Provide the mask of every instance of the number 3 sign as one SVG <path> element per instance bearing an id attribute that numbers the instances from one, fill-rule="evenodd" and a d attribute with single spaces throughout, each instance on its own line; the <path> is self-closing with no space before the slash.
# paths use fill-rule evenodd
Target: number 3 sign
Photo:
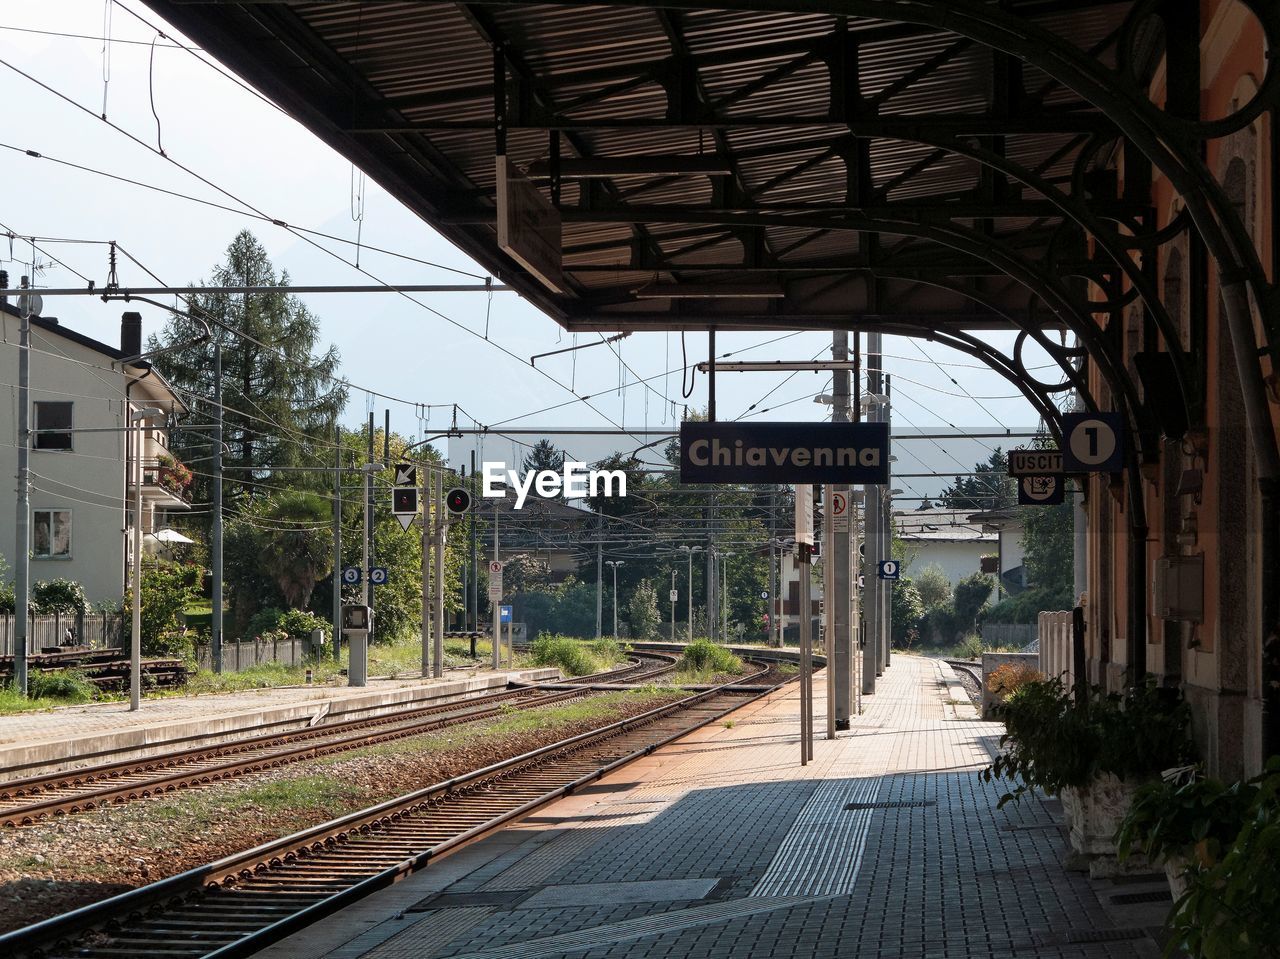
<path id="1" fill-rule="evenodd" d="M 1120 472 L 1124 467 L 1124 426 L 1122 414 L 1102 411 L 1100 413 L 1069 413 L 1062 416 L 1063 444 L 1063 470 L 1068 473 L 1093 472 Z"/>

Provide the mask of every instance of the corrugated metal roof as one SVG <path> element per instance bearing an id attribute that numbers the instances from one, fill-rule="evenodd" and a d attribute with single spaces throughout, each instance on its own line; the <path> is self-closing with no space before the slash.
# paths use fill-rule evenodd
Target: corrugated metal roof
<path id="1" fill-rule="evenodd" d="M 1043 215 L 1020 213 L 1020 201 L 1038 199 L 1032 190 L 1003 185 L 976 162 L 928 143 L 954 132 L 987 134 L 979 142 L 1053 182 L 1064 182 L 1080 149 L 1081 117 L 1097 116 L 1089 105 L 1033 67 L 1023 68 L 1021 86 L 1001 93 L 1010 74 L 1002 54 L 940 30 L 867 19 L 731 8 L 681 10 L 631 5 L 294 0 L 281 4 L 146 2 L 277 101 L 507 283 L 511 283 L 566 325 L 604 325 L 613 314 L 725 328 L 744 315 L 741 301 L 631 301 L 639 277 L 674 282 L 775 282 L 787 293 L 758 318 L 778 326 L 847 325 L 847 315 L 816 296 L 812 276 L 867 281 L 868 272 L 935 271 L 940 280 L 982 271 L 972 256 L 928 242 L 911 242 L 908 260 L 891 251 L 911 223 L 951 222 L 997 242 L 1046 225 Z M 562 158 L 702 157 L 726 161 L 730 175 L 623 175 L 561 184 L 566 295 L 551 294 L 496 246 L 494 47 L 502 44 L 507 92 L 507 154 L 521 170 L 551 157 L 554 137 Z M 1106 62 L 1130 1 L 1012 0 L 1007 6 Z M 884 208 L 899 222 L 873 244 L 858 210 Z M 1029 292 L 1012 286 L 1004 301 L 1010 310 L 1025 310 Z M 989 209 L 982 217 L 949 213 L 944 202 Z M 839 99 L 839 82 L 847 75 L 856 86 Z M 551 184 L 534 181 L 548 199 Z M 955 312 L 971 317 L 972 303 Z"/>

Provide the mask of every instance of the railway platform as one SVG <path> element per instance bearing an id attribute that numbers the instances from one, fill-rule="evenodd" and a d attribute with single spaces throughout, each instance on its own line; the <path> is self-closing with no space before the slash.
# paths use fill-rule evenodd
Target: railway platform
<path id="1" fill-rule="evenodd" d="M 1052 802 L 1035 798 L 995 810 L 1002 788 L 979 781 L 1003 727 L 979 720 L 948 666 L 938 660 L 898 656 L 849 732 L 816 743 L 814 762 L 799 766 L 798 689 L 793 684 L 630 765 L 257 954 L 259 959 L 372 959 L 602 957 L 913 957 L 1154 957 L 1161 954 L 1155 936 L 1168 903 L 1155 903 L 1165 882 L 1093 880 L 1064 868 L 1064 841 Z M 816 713 L 820 730 L 824 707 L 819 680 Z"/>
<path id="2" fill-rule="evenodd" d="M 110 761 L 136 759 L 189 745 L 211 745 L 247 736 L 287 732 L 341 719 L 368 718 L 416 704 L 448 700 L 455 697 L 504 688 L 510 682 L 537 682 L 558 679 L 559 670 L 542 668 L 510 671 L 454 670 L 439 679 L 408 678 L 404 679 L 372 678 L 366 687 L 323 685 L 266 688 L 235 692 L 145 699 L 139 712 L 130 712 L 126 701 L 70 706 L 0 717 L 0 770 L 10 779 Z"/>

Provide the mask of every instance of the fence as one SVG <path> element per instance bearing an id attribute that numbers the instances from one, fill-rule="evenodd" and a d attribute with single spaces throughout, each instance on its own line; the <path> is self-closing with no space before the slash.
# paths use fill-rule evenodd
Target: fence
<path id="1" fill-rule="evenodd" d="M 1069 688 L 1074 685 L 1073 626 L 1073 611 L 1041 612 L 1038 617 L 1039 661 L 1040 671 L 1048 678 L 1060 677 Z"/>
<path id="2" fill-rule="evenodd" d="M 1038 629 L 1036 624 L 987 623 L 981 626 L 981 637 L 985 647 L 1014 647 L 1022 649 L 1037 639 Z"/>
<path id="3" fill-rule="evenodd" d="M 224 642 L 222 649 L 222 662 L 224 671 L 237 671 L 260 664 L 276 662 L 284 666 L 304 665 L 312 646 L 308 640 L 288 639 L 284 640 L 262 640 L 242 642 Z M 199 644 L 196 648 L 196 655 L 199 666 L 205 669 L 212 669 L 211 647 L 207 644 Z"/>
<path id="4" fill-rule="evenodd" d="M 121 613 L 91 613 L 34 615 L 30 618 L 28 632 L 28 653 L 38 653 L 43 649 L 69 644 L 87 645 L 93 648 L 117 647 L 122 649 L 124 642 L 124 619 Z M 0 656 L 12 656 L 15 651 L 16 616 L 11 613 L 0 614 Z M 74 630 L 74 638 L 67 635 L 68 627 Z"/>

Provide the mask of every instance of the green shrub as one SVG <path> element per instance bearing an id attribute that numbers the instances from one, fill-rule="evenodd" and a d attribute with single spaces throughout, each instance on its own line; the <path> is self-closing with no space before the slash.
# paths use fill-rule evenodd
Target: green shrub
<path id="1" fill-rule="evenodd" d="M 953 603 L 960 631 L 965 632 L 972 630 L 977 621 L 978 615 L 995 586 L 995 579 L 987 573 L 974 573 L 960 581 L 955 587 Z"/>
<path id="2" fill-rule="evenodd" d="M 332 630 L 331 623 L 325 619 L 309 612 L 293 609 L 279 615 L 276 625 L 277 629 L 296 639 L 309 639 L 314 630 L 319 629 L 323 632 L 327 640 Z"/>
<path id="3" fill-rule="evenodd" d="M 47 614 L 59 613 L 64 614 L 76 613 L 85 610 L 87 604 L 83 588 L 78 582 L 64 578 L 56 578 L 51 580 L 37 582 L 32 585 L 31 592 L 32 605 L 38 613 Z"/>
<path id="4" fill-rule="evenodd" d="M 34 699 L 58 699 L 73 703 L 89 702 L 98 698 L 98 690 L 80 671 L 67 669 L 52 671 L 33 671 L 29 682 L 29 696 Z"/>
<path id="5" fill-rule="evenodd" d="M 1074 604 L 1070 586 L 1064 590 L 1056 590 L 1041 588 L 1033 588 L 1020 593 L 982 611 L 980 621 L 984 623 L 1006 623 L 1035 624 L 1040 611 L 1051 611 L 1070 610 Z"/>
<path id="6" fill-rule="evenodd" d="M 143 570 L 141 598 L 141 635 L 143 655 L 170 658 L 191 658 L 194 652 L 193 638 L 184 633 L 180 618 L 186 607 L 197 599 L 202 570 L 197 566 L 164 565 Z M 131 609 L 132 597 L 127 594 L 125 598 L 125 610 Z"/>
<path id="7" fill-rule="evenodd" d="M 280 629 L 281 618 L 285 615 L 283 610 L 274 606 L 268 606 L 259 610 L 251 617 L 246 626 L 242 639 L 246 641 L 251 641 L 257 638 L 268 638 Z"/>
<path id="8" fill-rule="evenodd" d="M 741 673 L 743 669 L 742 661 L 728 649 L 705 639 L 697 639 L 687 645 L 677 667 L 677 671 L 701 673 Z"/>
<path id="9" fill-rule="evenodd" d="M 591 674 L 596 671 L 596 663 L 587 646 L 581 641 L 565 636 L 541 634 L 530 644 L 529 653 L 534 663 L 541 666 L 558 667 L 565 676 L 573 677 Z"/>
<path id="10" fill-rule="evenodd" d="M 893 645 L 898 648 L 912 648 L 918 638 L 920 622 L 925 610 L 919 591 L 911 579 L 904 579 L 892 585 L 891 601 Z"/>
<path id="11" fill-rule="evenodd" d="M 986 647 L 982 639 L 979 635 L 970 633 L 962 639 L 957 648 L 958 654 L 963 658 L 976 660 L 980 658 Z"/>

